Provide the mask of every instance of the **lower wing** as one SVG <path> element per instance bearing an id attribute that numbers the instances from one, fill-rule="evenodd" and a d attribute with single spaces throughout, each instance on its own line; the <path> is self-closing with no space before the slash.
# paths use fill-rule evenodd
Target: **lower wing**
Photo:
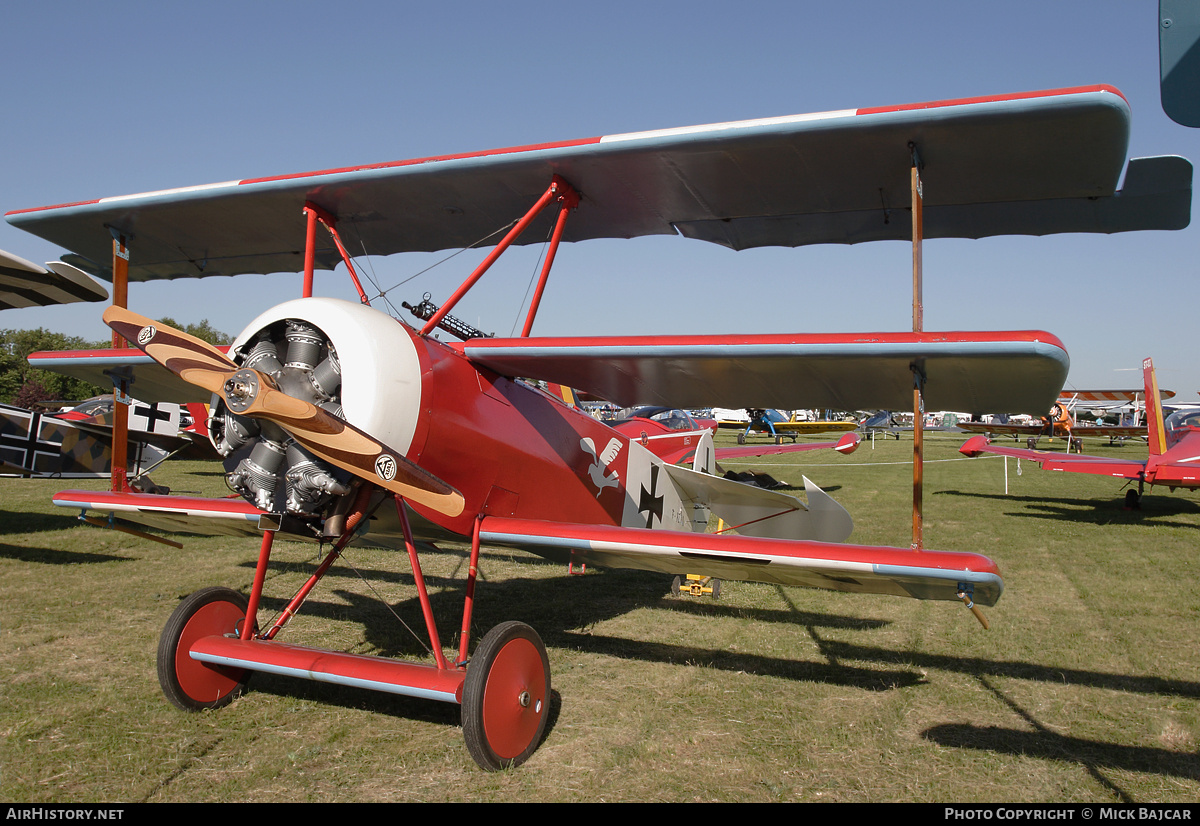
<path id="1" fill-rule="evenodd" d="M 277 527 L 262 520 L 273 517 L 240 498 L 212 498 L 80 490 L 67 490 L 55 494 L 52 500 L 56 506 L 112 514 L 120 518 L 168 531 L 210 535 L 259 536 L 264 528 Z"/>
<path id="2" fill-rule="evenodd" d="M 654 571 L 671 574 L 684 572 L 724 578 L 859 593 L 888 594 L 915 598 L 958 601 L 960 592 L 970 593 L 979 605 L 994 605 L 1003 591 L 1003 582 L 995 563 L 982 555 L 817 542 L 802 542 L 722 534 L 702 534 L 489 517 L 482 521 L 480 537 L 485 544 L 517 547 L 557 561 Z"/>

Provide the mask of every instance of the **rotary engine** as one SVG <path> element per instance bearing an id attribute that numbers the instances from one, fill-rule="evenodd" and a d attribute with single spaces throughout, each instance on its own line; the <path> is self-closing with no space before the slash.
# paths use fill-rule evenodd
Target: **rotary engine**
<path id="1" fill-rule="evenodd" d="M 240 367 L 251 368 L 270 377 L 279 391 L 314 405 L 361 428 L 402 453 L 410 446 L 420 404 L 420 368 L 412 339 L 405 326 L 372 308 L 332 299 L 303 299 L 282 305 L 257 318 L 231 347 L 230 356 Z M 232 488 L 262 510 L 309 517 L 320 516 L 350 491 L 355 477 L 308 452 L 281 427 L 264 419 L 237 415 L 220 397 L 214 397 L 210 434 L 213 444 L 226 459 L 227 479 Z"/>

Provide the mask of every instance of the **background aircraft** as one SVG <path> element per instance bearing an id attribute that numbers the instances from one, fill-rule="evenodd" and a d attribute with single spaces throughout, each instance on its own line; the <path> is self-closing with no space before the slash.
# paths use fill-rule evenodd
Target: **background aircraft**
<path id="1" fill-rule="evenodd" d="M 771 437 L 776 444 L 782 444 L 783 438 L 789 438 L 794 442 L 799 435 L 809 435 L 830 432 L 848 432 L 857 428 L 856 422 L 825 421 L 818 420 L 801 421 L 776 409 L 745 409 L 745 419 L 735 419 L 723 418 L 718 420 L 719 427 L 742 430 L 737 439 L 739 444 L 745 444 L 748 437 L 757 432 Z"/>
<path id="2" fill-rule="evenodd" d="M 1037 424 L 1025 424 L 1006 422 L 983 423 L 977 422 L 958 422 L 958 428 L 964 432 L 989 435 L 989 437 L 1008 436 L 1014 439 L 1026 438 L 1028 448 L 1034 448 L 1041 437 L 1067 439 L 1069 450 L 1081 450 L 1082 438 L 1108 438 L 1109 442 L 1147 436 L 1147 426 L 1132 423 L 1110 424 L 1097 424 L 1078 421 L 1075 414 L 1081 404 L 1093 402 L 1105 405 L 1121 405 L 1132 404 L 1135 410 L 1144 409 L 1144 395 L 1141 391 L 1125 390 L 1082 390 L 1064 392 L 1044 417 Z M 1160 391 L 1160 400 L 1175 396 L 1173 391 Z"/>
<path id="3" fill-rule="evenodd" d="M 38 307 L 81 302 L 98 302 L 108 299 L 107 290 L 83 272 L 62 261 L 51 262 L 42 267 L 0 249 L 0 310 L 17 308 Z"/>
<path id="4" fill-rule="evenodd" d="M 1106 475 L 1139 483 L 1136 490 L 1127 490 L 1126 506 L 1137 507 L 1145 485 L 1192 489 L 1200 487 L 1200 410 L 1181 410 L 1164 419 L 1152 359 L 1146 358 L 1143 365 L 1148 433 L 1149 457 L 1143 461 L 1014 448 L 991 444 L 986 436 L 974 436 L 961 446 L 960 453 L 973 457 L 985 453 L 1014 457 L 1038 463 L 1045 470 L 1051 470 Z"/>
<path id="5" fill-rule="evenodd" d="M 654 406 L 642 406 L 621 411 L 617 418 L 609 422 L 613 428 L 640 442 L 667 463 L 691 462 L 700 471 L 715 472 L 715 463 L 729 459 L 800 452 L 823 449 L 832 449 L 844 454 L 854 452 L 860 439 L 856 433 L 848 433 L 837 441 L 785 445 L 778 444 L 731 448 L 714 448 L 712 436 L 717 427 L 715 422 L 703 427 L 689 414 L 679 409 Z"/>
<path id="6" fill-rule="evenodd" d="M 86 400 L 65 411 L 51 413 L 0 404 L 0 473 L 66 478 L 102 478 L 111 476 L 114 439 L 112 395 Z M 192 455 L 215 457 L 208 444 L 203 404 L 186 407 L 171 403 L 145 403 L 130 399 L 130 418 L 127 438 L 130 447 L 128 471 L 139 491 L 155 488 L 148 480 L 138 480 L 167 458 L 196 448 Z"/>

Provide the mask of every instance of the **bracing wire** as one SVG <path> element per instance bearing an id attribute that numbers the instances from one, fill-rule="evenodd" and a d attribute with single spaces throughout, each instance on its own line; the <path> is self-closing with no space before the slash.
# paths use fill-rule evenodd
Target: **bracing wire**
<path id="1" fill-rule="evenodd" d="M 547 251 L 550 238 L 553 233 L 553 227 L 548 232 L 537 260 L 534 265 L 527 287 L 522 299 L 517 309 L 516 316 L 510 332 L 510 337 L 514 337 L 517 324 L 521 322 L 521 314 L 527 300 L 534 280 L 540 271 L 541 265 Z"/>
<path id="2" fill-rule="evenodd" d="M 370 300 L 383 299 L 388 308 L 391 315 L 399 318 L 399 313 L 388 297 L 388 293 L 414 280 L 420 276 L 449 261 L 460 254 L 484 245 L 495 236 L 506 232 L 517 224 L 517 220 L 513 220 L 489 233 L 467 246 L 463 247 L 391 286 L 386 288 L 381 288 L 376 278 L 371 275 L 367 276 L 376 293 Z M 358 233 L 356 223 L 352 222 L 363 256 L 369 260 L 370 255 L 360 233 Z"/>

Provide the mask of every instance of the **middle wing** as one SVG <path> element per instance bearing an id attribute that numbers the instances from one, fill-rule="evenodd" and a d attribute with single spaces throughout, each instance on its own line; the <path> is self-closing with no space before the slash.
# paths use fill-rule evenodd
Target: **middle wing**
<path id="1" fill-rule="evenodd" d="M 1067 375 L 1069 360 L 1061 341 L 1045 331 L 1012 332 L 888 333 L 785 335 L 570 338 L 473 339 L 456 346 L 474 362 L 500 374 L 560 383 L 623 406 L 658 404 L 674 407 L 885 409 L 911 408 L 915 373 L 923 378 L 926 409 L 1043 414 L 1053 404 Z"/>
<path id="2" fill-rule="evenodd" d="M 209 403 L 211 394 L 188 382 L 155 362 L 150 356 L 134 348 L 109 349 L 35 352 L 28 356 L 28 362 L 32 367 L 65 375 L 103 387 L 112 384 L 114 374 L 131 377 L 131 390 L 139 400 L 146 402 Z M 221 352 L 228 352 L 228 346 L 217 346 Z"/>

